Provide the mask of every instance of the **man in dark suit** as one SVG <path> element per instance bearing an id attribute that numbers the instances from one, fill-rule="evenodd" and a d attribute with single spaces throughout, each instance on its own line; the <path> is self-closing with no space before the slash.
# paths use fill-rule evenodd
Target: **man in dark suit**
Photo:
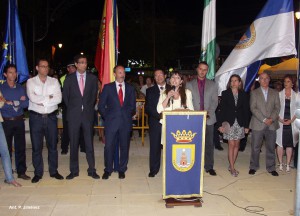
<path id="1" fill-rule="evenodd" d="M 68 148 L 70 140 L 69 135 L 68 129 L 67 114 L 67 109 L 64 103 L 64 101 L 62 101 L 62 112 L 63 126 L 63 130 L 61 142 L 61 149 L 62 149 L 61 153 L 62 155 L 66 155 L 68 152 Z M 62 86 L 62 92 L 63 90 L 64 82 L 67 76 L 68 76 L 73 73 L 75 73 L 77 69 L 76 68 L 73 60 L 67 66 L 67 68 L 68 74 L 66 74 L 60 78 L 61 88 Z M 81 152 L 85 152 L 85 146 L 82 129 L 81 128 L 79 142 Z"/>
<path id="2" fill-rule="evenodd" d="M 97 81 L 97 77 L 90 73 L 86 72 L 87 64 L 87 58 L 83 55 L 79 55 L 74 58 L 75 65 L 77 69 L 76 73 L 73 73 L 68 76 L 64 82 L 63 95 L 64 102 L 67 108 L 67 119 L 69 128 L 70 146 L 70 173 L 65 179 L 72 179 L 79 175 L 78 151 L 80 128 L 82 128 L 82 130 L 85 142 L 86 156 L 88 164 L 88 175 L 95 179 L 99 179 L 100 177 L 96 172 L 95 166 L 95 162 L 93 142 L 93 134 L 94 112 L 94 107 L 96 102 L 97 96 L 98 86 Z"/>
<path id="3" fill-rule="evenodd" d="M 145 108 L 147 115 L 148 113 L 149 128 L 150 150 L 149 165 L 150 171 L 148 175 L 150 177 L 154 177 L 158 173 L 160 168 L 161 154 L 161 136 L 162 126 L 160 122 L 160 115 L 157 111 L 157 106 L 159 99 L 161 93 L 165 91 L 166 87 L 166 83 L 165 80 L 166 76 L 163 70 L 157 69 L 154 73 L 154 78 L 157 84 L 151 87 L 146 90 L 146 101 Z"/>
<path id="4" fill-rule="evenodd" d="M 128 83 L 124 82 L 125 78 L 125 70 L 123 66 L 117 65 L 113 70 L 116 81 L 105 85 L 103 90 L 100 95 L 99 110 L 102 118 L 104 119 L 105 135 L 106 140 L 104 152 L 105 167 L 104 172 L 102 179 L 108 179 L 113 171 L 113 162 L 114 158 L 115 146 L 118 140 L 119 140 L 120 151 L 119 176 L 120 179 L 124 179 L 127 168 L 128 160 L 130 137 L 130 132 L 132 129 L 132 117 L 136 111 L 136 98 L 134 88 Z"/>

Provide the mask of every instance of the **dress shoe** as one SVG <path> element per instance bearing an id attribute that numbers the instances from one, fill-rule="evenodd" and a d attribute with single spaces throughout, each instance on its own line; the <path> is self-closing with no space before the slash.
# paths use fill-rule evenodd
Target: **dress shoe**
<path id="1" fill-rule="evenodd" d="M 54 174 L 50 175 L 50 177 L 60 180 L 64 179 L 64 177 L 57 172 Z"/>
<path id="2" fill-rule="evenodd" d="M 221 145 L 219 146 L 215 146 L 215 150 L 216 149 L 220 151 L 223 151 L 224 149 Z"/>
<path id="3" fill-rule="evenodd" d="M 111 174 L 112 173 L 106 172 L 104 172 L 103 176 L 102 174 L 102 179 L 106 180 L 107 179 L 108 179 Z"/>
<path id="4" fill-rule="evenodd" d="M 210 169 L 205 172 L 208 173 L 212 176 L 216 176 L 217 175 L 214 169 Z"/>
<path id="5" fill-rule="evenodd" d="M 36 175 L 32 178 L 31 182 L 34 183 L 40 182 L 39 181 L 41 178 L 42 180 L 42 177 Z"/>
<path id="6" fill-rule="evenodd" d="M 24 180 L 29 180 L 32 178 L 28 176 L 24 173 L 25 174 L 18 174 L 18 178 L 20 178 Z"/>
<path id="7" fill-rule="evenodd" d="M 76 174 L 71 172 L 66 178 L 68 180 L 70 180 L 74 178 L 79 176 L 79 175 L 77 172 Z"/>
<path id="8" fill-rule="evenodd" d="M 156 173 L 152 172 L 149 172 L 148 177 L 155 177 Z"/>
<path id="9" fill-rule="evenodd" d="M 68 152 L 68 150 L 62 150 L 61 153 L 61 155 L 66 155 Z"/>
<path id="10" fill-rule="evenodd" d="M 89 176 L 95 179 L 100 179 L 100 176 L 95 172 L 91 173 L 88 173 L 88 177 Z"/>
<path id="11" fill-rule="evenodd" d="M 278 173 L 276 171 L 273 171 L 269 172 L 272 176 L 278 176 Z"/>
<path id="12" fill-rule="evenodd" d="M 118 176 L 120 180 L 121 179 L 125 179 L 125 173 L 123 172 L 119 172 Z"/>
<path id="13" fill-rule="evenodd" d="M 254 175 L 256 172 L 256 170 L 252 169 L 250 169 L 249 172 L 250 175 Z"/>

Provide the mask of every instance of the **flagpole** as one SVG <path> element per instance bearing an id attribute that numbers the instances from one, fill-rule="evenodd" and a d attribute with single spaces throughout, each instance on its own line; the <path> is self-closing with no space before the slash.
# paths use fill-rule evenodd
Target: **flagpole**
<path id="1" fill-rule="evenodd" d="M 297 216 L 300 215 L 300 171 L 299 173 L 300 166 L 300 162 L 299 145 L 299 141 L 298 143 L 298 147 L 297 145 L 298 151 L 297 168 L 296 188 L 296 199 L 295 214 L 293 214 Z M 300 17 L 296 15 L 296 22 L 298 22 L 298 48 L 297 46 L 298 64 L 297 71 L 298 91 L 300 90 L 299 81 L 299 61 L 300 53 L 299 55 L 300 49 Z M 296 11 L 295 15 L 298 13 L 299 16 L 300 11 L 297 12 Z M 299 135 L 299 139 L 300 141 L 300 133 Z M 299 110 L 299 107 L 298 108 Z M 299 128 L 298 129 L 299 131 Z"/>

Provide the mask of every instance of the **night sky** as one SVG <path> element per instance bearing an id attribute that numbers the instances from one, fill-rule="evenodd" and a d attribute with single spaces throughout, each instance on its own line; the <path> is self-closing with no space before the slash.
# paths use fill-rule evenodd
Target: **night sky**
<path id="1" fill-rule="evenodd" d="M 61 41 L 65 46 L 63 51 L 60 56 L 63 60 L 70 59 L 73 54 L 80 51 L 90 52 L 91 59 L 93 57 L 99 29 L 99 23 L 102 15 L 104 0 L 31 0 L 23 1 L 19 0 L 19 12 L 24 38 L 25 44 L 27 48 L 28 59 L 32 58 L 32 29 L 33 17 L 35 18 L 35 36 L 37 40 L 45 35 L 47 22 L 46 17 L 47 12 L 46 7 L 48 1 L 48 8 L 49 16 L 52 15 L 47 34 L 41 41 L 35 43 L 35 47 L 36 53 L 46 53 L 51 44 L 56 44 Z M 159 26 L 161 22 L 168 23 L 171 27 L 162 25 L 163 29 L 157 28 L 158 46 L 163 45 L 165 40 L 175 41 L 167 45 L 171 47 L 177 46 L 176 51 L 172 50 L 167 50 L 171 56 L 170 59 L 177 57 L 170 54 L 175 52 L 176 56 L 182 55 L 180 49 L 185 46 L 192 44 L 200 43 L 201 37 L 203 1 L 197 0 L 155 0 L 155 16 Z M 149 28 L 153 15 L 153 0 L 118 0 L 119 15 L 120 35 L 120 48 L 123 48 L 121 55 L 121 59 L 140 56 L 146 59 L 151 59 L 151 28 Z M 217 36 L 218 34 L 218 28 L 230 28 L 238 26 L 246 26 L 250 24 L 265 4 L 266 0 L 217 0 L 217 6 L 216 11 L 217 17 Z M 6 0 L 0 0 L 0 28 L 3 32 L 6 12 Z M 90 27 L 91 23 L 90 20 L 94 20 L 93 27 Z M 170 60 L 162 57 L 164 63 Z M 135 37 L 136 41 L 128 37 Z"/>

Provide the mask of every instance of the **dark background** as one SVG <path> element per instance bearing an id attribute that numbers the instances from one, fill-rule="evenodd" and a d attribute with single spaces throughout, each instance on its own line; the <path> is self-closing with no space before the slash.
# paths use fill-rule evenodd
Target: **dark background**
<path id="1" fill-rule="evenodd" d="M 129 59 L 144 62 L 143 67 L 147 68 L 160 67 L 180 67 L 184 69 L 189 69 L 198 61 L 200 54 L 201 34 L 203 10 L 203 1 L 195 0 L 118 0 L 119 16 L 119 40 L 120 48 L 119 63 L 127 65 Z M 28 66 L 32 67 L 35 57 L 51 57 L 51 45 L 56 46 L 56 53 L 52 63 L 56 67 L 62 67 L 77 54 L 83 51 L 87 56 L 92 67 L 94 58 L 103 8 L 104 0 L 18 0 L 19 13 L 23 36 L 27 52 Z M 231 50 L 262 8 L 267 0 L 217 0 L 216 16 L 217 24 L 217 42 L 220 47 L 220 56 L 227 56 Z M 1 34 L 0 39 L 2 40 L 3 32 L 6 18 L 7 0 L 1 0 L 0 7 L 0 26 Z M 58 43 L 64 44 L 62 49 L 57 48 Z M 299 1 L 295 1 L 295 12 L 298 7 Z"/>

